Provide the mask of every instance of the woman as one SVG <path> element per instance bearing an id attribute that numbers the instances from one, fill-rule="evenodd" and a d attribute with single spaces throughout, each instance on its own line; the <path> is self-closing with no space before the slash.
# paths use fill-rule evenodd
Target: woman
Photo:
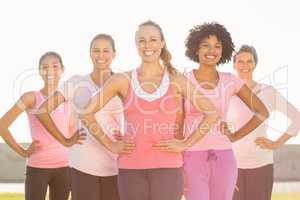
<path id="1" fill-rule="evenodd" d="M 261 100 L 266 106 L 269 112 L 279 111 L 287 116 L 291 121 L 291 122 L 287 130 L 275 141 L 269 140 L 267 134 L 268 124 L 264 123 L 255 129 L 247 136 L 233 144 L 235 155 L 237 159 L 238 173 L 237 189 L 234 194 L 234 200 L 271 200 L 273 183 L 273 150 L 280 148 L 284 143 L 297 134 L 300 129 L 300 112 L 284 98 L 274 87 L 256 82 L 253 78 L 253 73 L 257 66 L 258 58 L 255 48 L 248 45 L 242 45 L 235 55 L 234 58 L 234 68 L 237 72 L 239 77 L 243 79 L 246 84 Z M 249 120 L 253 115 L 241 100 L 234 96 L 231 101 L 227 119 L 233 128 L 239 128 Z"/>
<path id="2" fill-rule="evenodd" d="M 101 91 L 97 94 L 86 108 L 81 116 L 82 121 L 101 143 L 103 143 L 110 151 L 121 154 L 118 161 L 119 173 L 118 181 L 121 200 L 139 200 L 143 199 L 154 200 L 180 200 L 182 195 L 183 187 L 183 180 L 181 168 L 182 164 L 181 152 L 191 146 L 205 135 L 208 131 L 210 126 L 216 121 L 218 117 L 216 113 L 204 114 L 205 116 L 202 124 L 200 124 L 191 137 L 184 141 L 175 138 L 179 131 L 182 111 L 182 101 L 183 97 L 190 99 L 195 106 L 201 111 L 207 109 L 214 110 L 212 104 L 204 97 L 196 101 L 191 97 L 195 93 L 200 96 L 202 95 L 195 91 L 195 87 L 183 76 L 176 72 L 171 63 L 171 56 L 167 48 L 163 33 L 159 25 L 151 21 L 148 21 L 141 24 L 136 32 L 136 45 L 141 61 L 140 67 L 130 72 L 114 75 L 105 85 Z M 109 138 L 104 135 L 101 129 L 95 122 L 94 113 L 101 109 L 113 96 L 120 96 L 123 101 L 125 109 L 125 135 L 122 141 L 114 142 Z"/>
<path id="3" fill-rule="evenodd" d="M 225 27 L 217 23 L 206 23 L 198 25 L 191 29 L 186 41 L 186 56 L 199 65 L 197 69 L 193 70 L 186 75 L 197 87 L 215 106 L 221 117 L 221 121 L 225 121 L 230 98 L 235 95 L 244 102 L 252 113 L 257 113 L 242 127 L 233 134 L 229 134 L 227 127 L 226 122 L 221 122 L 217 125 L 200 141 L 184 153 L 184 170 L 186 175 L 188 188 L 186 195 L 186 200 L 231 200 L 233 195 L 237 174 L 236 161 L 232 149 L 231 142 L 238 140 L 248 134 L 262 123 L 268 116 L 268 111 L 262 103 L 240 79 L 229 73 L 219 72 L 216 66 L 230 61 L 234 46 L 230 34 Z M 185 134 L 189 136 L 202 120 L 202 113 L 197 111 L 188 100 L 185 103 Z"/>
<path id="4" fill-rule="evenodd" d="M 44 83 L 44 87 L 37 91 L 33 91 L 24 93 L 17 102 L 0 120 L 1 135 L 5 142 L 16 152 L 21 156 L 27 159 L 25 186 L 25 200 L 40 200 L 45 199 L 48 186 L 49 186 L 50 200 L 57 200 L 55 199 L 67 200 L 69 195 L 70 185 L 68 154 L 67 148 L 62 145 L 52 138 L 35 117 L 39 106 L 56 90 L 62 73 L 63 73 L 64 69 L 61 56 L 55 52 L 48 52 L 41 56 L 39 63 L 39 71 Z M 62 106 L 54 110 L 51 115 L 55 124 L 67 139 L 68 143 L 72 144 L 83 138 L 77 134 L 70 138 L 70 136 L 74 133 L 75 127 L 71 115 L 70 105 L 65 102 Z M 28 116 L 32 142 L 28 149 L 25 149 L 15 141 L 8 128 L 24 110 Z"/>
<path id="5" fill-rule="evenodd" d="M 49 114 L 54 109 L 64 102 L 72 102 L 72 106 L 76 113 L 76 119 L 78 122 L 78 127 L 83 127 L 77 117 L 81 111 L 89 102 L 92 96 L 100 90 L 106 81 L 112 74 L 110 66 L 116 54 L 114 39 L 110 35 L 104 34 L 100 34 L 95 36 L 90 45 L 90 57 L 93 63 L 93 71 L 86 75 L 75 75 L 68 80 L 59 88 L 57 92 L 41 105 L 40 110 L 46 110 L 47 112 L 37 114 L 38 118 L 51 135 L 61 143 L 67 145 L 66 139 L 54 124 Z M 117 187 L 117 178 L 118 170 L 117 166 L 116 155 L 106 150 L 104 146 L 100 143 L 87 131 L 87 137 L 82 145 L 75 145 L 70 148 L 71 186 L 72 196 L 72 200 L 118 200 L 119 198 Z M 112 135 L 119 130 L 119 126 L 122 116 L 122 102 L 118 97 L 114 97 L 100 112 L 96 112 L 97 123 L 99 123 L 107 135 Z"/>

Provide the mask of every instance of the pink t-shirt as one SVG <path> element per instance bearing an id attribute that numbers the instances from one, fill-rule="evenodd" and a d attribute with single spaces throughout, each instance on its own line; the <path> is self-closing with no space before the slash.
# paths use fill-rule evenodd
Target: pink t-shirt
<path id="1" fill-rule="evenodd" d="M 38 120 L 35 115 L 39 107 L 43 102 L 45 100 L 42 94 L 38 91 L 34 92 L 35 98 L 35 106 L 31 110 L 27 112 L 30 128 L 32 140 L 38 140 L 41 147 L 38 151 L 30 156 L 27 161 L 27 165 L 32 167 L 41 168 L 56 168 L 65 167 L 69 165 L 68 158 L 68 149 L 55 140 L 47 131 L 42 124 Z M 64 103 L 51 113 L 51 117 L 59 129 L 64 135 L 66 137 L 70 137 L 69 129 L 70 111 L 70 104 Z"/>
<path id="2" fill-rule="evenodd" d="M 174 97 L 173 90 L 169 83 L 168 72 L 166 71 L 160 86 L 154 93 L 148 93 L 142 90 L 139 84 L 136 69 L 132 73 L 131 82 L 124 103 L 125 113 L 124 111 L 125 121 L 125 137 L 133 137 L 136 145 L 136 147 L 133 153 L 128 155 L 119 155 L 119 168 L 124 169 L 142 169 L 165 168 L 177 168 L 182 166 L 182 157 L 180 153 L 172 153 L 162 152 L 153 148 L 154 144 L 161 140 L 173 138 L 176 118 L 176 113 L 177 103 Z"/>
<path id="3" fill-rule="evenodd" d="M 190 72 L 185 75 L 197 88 L 200 92 L 206 96 L 212 102 L 216 108 L 220 116 L 220 120 L 225 121 L 229 104 L 231 97 L 237 93 L 245 83 L 242 80 L 230 73 L 218 72 L 219 76 L 219 81 L 217 85 L 214 89 L 203 89 L 196 79 L 193 71 Z M 197 143 L 187 151 L 197 151 L 213 149 L 231 149 L 232 145 L 228 138 L 221 133 L 219 127 L 219 122 L 212 127 L 210 132 Z M 203 118 L 203 113 L 198 111 L 189 101 L 190 100 L 185 100 L 185 122 L 184 133 L 187 137 L 194 132 L 198 127 Z M 194 98 L 198 98 L 195 95 Z"/>

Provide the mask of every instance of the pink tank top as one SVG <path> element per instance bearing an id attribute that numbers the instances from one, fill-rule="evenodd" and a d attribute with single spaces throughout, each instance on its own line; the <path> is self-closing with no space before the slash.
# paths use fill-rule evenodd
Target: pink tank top
<path id="1" fill-rule="evenodd" d="M 34 92 L 35 96 L 35 104 L 34 108 L 27 112 L 30 128 L 32 140 L 38 140 L 41 147 L 40 149 L 28 158 L 27 163 L 28 166 L 40 168 L 56 168 L 65 167 L 69 165 L 68 158 L 68 149 L 55 140 L 47 131 L 39 121 L 34 114 L 36 113 L 39 106 L 43 103 L 44 99 L 43 95 L 38 91 Z M 63 103 L 55 110 L 51 114 L 51 116 L 59 130 L 67 137 L 71 136 L 69 135 L 70 104 L 67 103 Z"/>
<path id="2" fill-rule="evenodd" d="M 161 140 L 174 138 L 177 103 L 174 97 L 173 90 L 169 83 L 169 77 L 167 72 L 166 72 L 159 88 L 154 93 L 148 93 L 142 90 L 139 84 L 138 78 L 136 70 L 132 71 L 131 83 L 126 96 L 123 101 L 125 108 L 124 114 L 125 116 L 125 137 L 133 137 L 136 145 L 136 148 L 132 154 L 126 155 L 120 155 L 118 160 L 119 168 L 128 169 L 141 169 L 164 168 L 177 168 L 182 166 L 182 157 L 180 153 L 170 153 L 162 152 L 153 148 L 154 144 Z"/>

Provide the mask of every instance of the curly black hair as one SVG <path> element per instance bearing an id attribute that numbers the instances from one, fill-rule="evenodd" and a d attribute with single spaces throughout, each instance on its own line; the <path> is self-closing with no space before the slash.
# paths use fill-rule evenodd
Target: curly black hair
<path id="1" fill-rule="evenodd" d="M 234 50 L 234 45 L 230 34 L 223 25 L 220 24 L 215 22 L 211 22 L 213 23 L 206 23 L 199 25 L 194 26 L 189 32 L 189 34 L 185 42 L 186 50 L 185 55 L 192 60 L 198 63 L 199 63 L 199 59 L 197 53 L 199 46 L 202 41 L 210 36 L 216 36 L 221 43 L 222 45 L 222 56 L 217 65 L 222 64 L 223 64 L 230 61 Z"/>

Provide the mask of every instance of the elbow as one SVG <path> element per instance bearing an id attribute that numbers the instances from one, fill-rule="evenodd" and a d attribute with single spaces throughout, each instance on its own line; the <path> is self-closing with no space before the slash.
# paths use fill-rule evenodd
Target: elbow
<path id="1" fill-rule="evenodd" d="M 264 109 L 260 112 L 259 111 L 259 116 L 260 120 L 265 121 L 268 117 L 269 119 L 270 114 L 268 110 L 266 108 Z"/>
<path id="2" fill-rule="evenodd" d="M 89 117 L 90 114 L 85 113 L 81 113 L 80 115 L 79 113 L 79 117 L 80 121 L 84 124 L 83 125 L 87 126 Z"/>

